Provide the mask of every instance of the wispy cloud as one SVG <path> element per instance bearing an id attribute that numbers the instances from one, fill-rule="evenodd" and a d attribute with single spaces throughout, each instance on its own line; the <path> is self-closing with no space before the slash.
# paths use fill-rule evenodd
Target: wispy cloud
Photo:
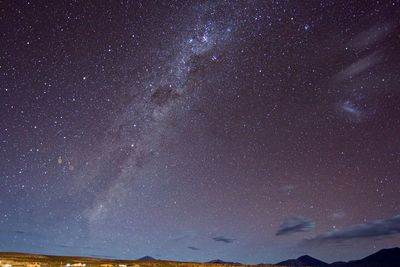
<path id="1" fill-rule="evenodd" d="M 306 243 L 315 243 L 336 242 L 340 242 L 353 239 L 366 238 L 374 238 L 394 235 L 400 233 L 400 214 L 390 218 L 372 221 L 367 223 L 354 225 L 349 227 L 328 232 L 322 234 L 310 239 L 306 239 Z"/>
<path id="2" fill-rule="evenodd" d="M 282 223 L 276 234 L 277 236 L 290 234 L 298 232 L 305 232 L 310 230 L 314 228 L 315 226 L 315 222 L 311 219 L 301 216 L 299 216 L 295 217 L 288 218 Z"/>
<path id="3" fill-rule="evenodd" d="M 357 50 L 364 49 L 373 45 L 379 42 L 385 38 L 391 32 L 393 28 L 392 24 L 386 23 L 388 24 L 377 24 L 362 32 L 353 37 L 347 44 L 347 46 Z"/>
<path id="4" fill-rule="evenodd" d="M 335 76 L 336 81 L 340 82 L 350 78 L 352 78 L 371 68 L 383 60 L 383 54 L 378 51 L 366 56 L 351 64 L 345 68 Z"/>
<path id="5" fill-rule="evenodd" d="M 29 234 L 25 231 L 19 230 L 8 229 L 10 230 L 1 230 L 0 228 L 0 233 L 15 234 L 21 234 L 19 235 L 25 234 Z"/>
<path id="6" fill-rule="evenodd" d="M 220 236 L 212 238 L 214 241 L 219 242 L 230 243 L 234 242 L 235 239 L 228 238 L 223 236 Z"/>
<path id="7" fill-rule="evenodd" d="M 176 241 L 189 240 L 195 238 L 197 235 L 198 234 L 194 231 L 186 231 L 184 232 L 178 233 L 175 235 L 170 237 L 170 238 L 172 241 Z"/>

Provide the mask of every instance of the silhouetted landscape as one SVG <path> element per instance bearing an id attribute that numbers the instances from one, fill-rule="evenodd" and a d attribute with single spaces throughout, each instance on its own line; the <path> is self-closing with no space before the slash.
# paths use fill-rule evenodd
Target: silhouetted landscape
<path id="1" fill-rule="evenodd" d="M 88 266 L 112 267 L 199 267 L 205 266 L 210 267 L 225 266 L 223 267 L 236 266 L 254 266 L 256 265 L 249 265 L 233 262 L 228 262 L 218 259 L 203 263 L 195 262 L 181 262 L 160 260 L 149 256 L 145 256 L 136 260 L 125 260 L 83 257 L 53 256 L 32 254 L 18 253 L 0 252 L 0 267 L 21 267 L 19 266 L 33 267 L 58 266 L 63 267 L 90 267 Z M 330 266 L 353 267 L 395 267 L 400 266 L 400 248 L 396 247 L 395 248 L 383 249 L 373 254 L 358 260 L 354 260 L 347 262 L 334 262 L 330 264 L 312 257 L 308 255 L 304 255 L 295 259 L 290 259 L 274 264 L 258 264 L 257 266 L 300 266 L 307 267 Z"/>

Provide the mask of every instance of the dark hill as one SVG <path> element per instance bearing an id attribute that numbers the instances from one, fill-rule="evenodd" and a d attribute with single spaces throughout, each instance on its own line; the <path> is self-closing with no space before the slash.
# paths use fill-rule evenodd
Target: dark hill
<path id="1" fill-rule="evenodd" d="M 136 260 L 140 261 L 156 261 L 156 259 L 150 256 L 145 256 Z"/>
<path id="2" fill-rule="evenodd" d="M 349 262 L 346 266 L 364 266 L 373 267 L 377 266 L 382 267 L 395 267 L 400 266 L 400 248 L 396 247 L 395 248 L 385 249 L 383 249 L 371 255 L 359 260 Z"/>
<path id="3" fill-rule="evenodd" d="M 304 255 L 296 259 L 291 259 L 284 261 L 280 262 L 274 265 L 287 266 L 327 266 L 328 264 L 324 262 L 314 258 L 308 255 Z"/>

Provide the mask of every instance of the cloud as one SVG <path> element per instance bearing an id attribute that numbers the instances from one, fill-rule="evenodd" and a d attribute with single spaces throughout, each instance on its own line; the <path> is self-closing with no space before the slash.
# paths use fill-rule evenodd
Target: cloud
<path id="1" fill-rule="evenodd" d="M 220 236 L 212 238 L 213 240 L 217 242 L 232 243 L 235 239 L 228 238 L 223 236 Z"/>
<path id="2" fill-rule="evenodd" d="M 315 226 L 315 222 L 311 219 L 302 216 L 299 216 L 295 217 L 287 218 L 281 225 L 276 234 L 277 236 L 290 234 L 298 232 L 305 232 L 310 230 L 314 228 Z"/>
<path id="3" fill-rule="evenodd" d="M 201 250 L 199 248 L 192 246 L 188 246 L 187 248 L 191 250 L 196 250 L 194 251 Z"/>
<path id="4" fill-rule="evenodd" d="M 374 238 L 394 235 L 400 233 L 400 214 L 390 218 L 372 221 L 367 223 L 354 225 L 349 227 L 328 232 L 322 234 L 310 239 L 306 239 L 306 243 L 315 243 L 336 242 L 340 242 L 353 239 L 366 238 Z"/>
<path id="5" fill-rule="evenodd" d="M 371 68 L 383 60 L 383 54 L 379 52 L 375 52 L 353 63 L 336 75 L 335 79 L 339 82 L 343 81 L 350 78 L 354 77 Z"/>
<path id="6" fill-rule="evenodd" d="M 197 235 L 198 234 L 194 231 L 183 231 L 185 232 L 178 233 L 175 235 L 170 237 L 170 238 L 172 241 L 176 241 L 189 240 L 195 238 Z"/>
<path id="7" fill-rule="evenodd" d="M 20 235 L 24 234 L 28 234 L 27 232 L 20 230 L 0 230 L 0 232 L 4 233 L 13 234 L 22 234 Z"/>
<path id="8" fill-rule="evenodd" d="M 391 32 L 393 28 L 393 24 L 377 24 L 364 31 L 353 37 L 352 40 L 346 45 L 354 49 L 361 50 L 359 49 L 364 49 L 377 43 L 381 41 Z"/>

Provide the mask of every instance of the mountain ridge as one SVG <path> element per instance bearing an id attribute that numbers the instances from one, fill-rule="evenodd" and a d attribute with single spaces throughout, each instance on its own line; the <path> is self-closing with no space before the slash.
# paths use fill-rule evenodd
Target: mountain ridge
<path id="1" fill-rule="evenodd" d="M 397 247 L 382 249 L 370 255 L 365 257 L 358 260 L 352 260 L 347 262 L 343 261 L 337 261 L 330 264 L 319 260 L 308 255 L 303 255 L 296 259 L 290 259 L 276 263 L 275 266 L 309 266 L 314 267 L 325 266 L 356 267 L 360 266 L 371 267 L 395 267 L 400 266 L 400 248 Z"/>
<path id="2" fill-rule="evenodd" d="M 325 262 L 319 260 L 308 255 L 304 255 L 299 257 L 296 259 L 290 259 L 274 264 L 277 266 L 313 266 L 311 267 L 318 266 L 327 266 L 329 265 Z"/>

